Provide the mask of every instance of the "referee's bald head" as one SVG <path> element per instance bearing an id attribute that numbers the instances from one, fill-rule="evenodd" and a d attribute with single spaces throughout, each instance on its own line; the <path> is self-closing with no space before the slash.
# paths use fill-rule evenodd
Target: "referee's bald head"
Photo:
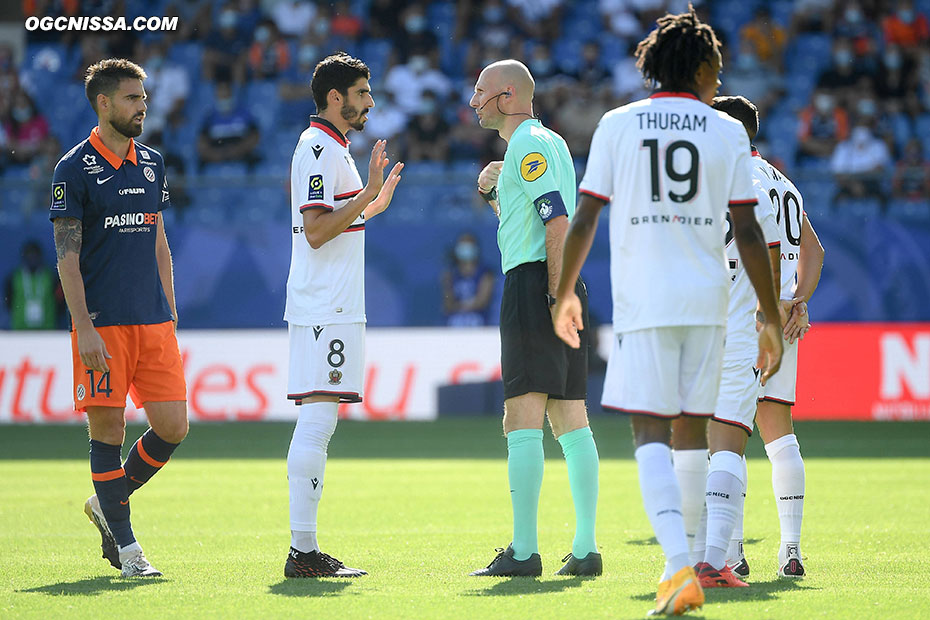
<path id="1" fill-rule="evenodd" d="M 533 102 L 535 87 L 535 82 L 528 68 L 522 62 L 512 59 L 508 59 L 491 63 L 482 72 L 489 83 L 489 89 L 503 90 L 509 87 L 513 88 L 513 95 L 517 101 L 524 104 Z"/>
<path id="2" fill-rule="evenodd" d="M 109 58 L 89 66 L 86 72 L 84 81 L 85 87 L 85 93 L 93 109 L 97 113 L 97 97 L 100 93 L 112 98 L 114 92 L 118 89 L 121 81 L 125 79 L 132 79 L 143 81 L 148 77 L 141 66 L 126 59 Z"/>

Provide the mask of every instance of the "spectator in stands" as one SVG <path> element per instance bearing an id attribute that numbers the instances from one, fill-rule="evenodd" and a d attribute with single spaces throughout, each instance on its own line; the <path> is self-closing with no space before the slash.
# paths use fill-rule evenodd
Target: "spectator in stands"
<path id="1" fill-rule="evenodd" d="M 723 80 L 723 89 L 728 94 L 744 96 L 755 103 L 761 115 L 765 116 L 767 112 L 784 92 L 784 81 L 775 63 L 766 64 L 757 53 L 758 46 L 747 39 L 740 39 L 738 55 L 734 58 L 725 59 L 726 74 Z"/>
<path id="2" fill-rule="evenodd" d="M 389 39 L 400 30 L 400 16 L 407 3 L 406 0 L 372 0 L 368 10 L 367 29 L 367 37 L 373 39 Z M 457 7 L 461 9 L 467 9 L 472 6 L 469 2 L 457 2 Z"/>
<path id="3" fill-rule="evenodd" d="M 409 162 L 420 161 L 429 161 L 446 162 L 449 157 L 449 127 L 442 115 L 442 110 L 435 94 L 428 90 L 423 93 L 418 113 L 414 116 L 406 134 L 407 142 L 405 161 Z"/>
<path id="4" fill-rule="evenodd" d="M 885 17 L 882 22 L 885 44 L 895 44 L 908 51 L 913 51 L 919 46 L 930 41 L 930 26 L 926 16 L 916 11 L 912 0 L 897 0 L 895 13 Z"/>
<path id="5" fill-rule="evenodd" d="M 773 19 L 770 9 L 763 4 L 756 9 L 752 20 L 741 28 L 739 34 L 741 42 L 747 43 L 747 51 L 753 54 L 761 64 L 777 70 L 781 69 L 784 50 L 787 43 L 787 36 L 785 30 Z M 741 47 L 740 57 L 743 53 Z"/>
<path id="6" fill-rule="evenodd" d="M 10 100 L 9 115 L 2 120 L 7 138 L 8 158 L 15 163 L 28 164 L 39 153 L 43 146 L 50 137 L 50 129 L 47 121 L 38 111 L 33 101 L 25 91 L 21 89 L 15 92 Z"/>
<path id="7" fill-rule="evenodd" d="M 798 33 L 809 32 L 830 32 L 832 25 L 831 11 L 835 0 L 796 0 L 793 5 L 793 11 L 789 39 Z"/>
<path id="8" fill-rule="evenodd" d="M 603 82 L 609 78 L 609 72 L 605 69 L 601 59 L 602 54 L 600 45 L 594 41 L 588 41 L 583 44 L 581 58 L 577 69 L 571 72 L 572 77 L 579 81 L 593 88 L 601 86 Z"/>
<path id="9" fill-rule="evenodd" d="M 2 42 L 0 45 L 0 92 L 5 93 L 14 93 L 19 87 L 19 80 L 16 65 L 14 61 L 12 46 Z"/>
<path id="10" fill-rule="evenodd" d="M 502 0 L 485 0 L 480 11 L 480 18 L 475 25 L 472 35 L 480 41 L 482 48 L 505 48 L 509 42 L 516 34 L 516 30 L 508 18 L 507 9 Z M 493 60 L 498 59 L 503 56 L 497 56 Z M 482 63 L 481 67 L 487 65 Z"/>
<path id="11" fill-rule="evenodd" d="M 642 34 L 643 30 L 641 23 L 637 18 L 631 2 L 627 0 L 598 0 L 598 10 L 607 30 L 623 39 L 630 40 Z"/>
<path id="12" fill-rule="evenodd" d="M 281 0 L 272 7 L 271 15 L 279 32 L 286 37 L 297 39 L 312 29 L 318 11 L 315 3 L 304 0 Z"/>
<path id="13" fill-rule="evenodd" d="M 573 157 L 584 158 L 588 152 L 592 136 L 601 116 L 616 104 L 612 101 L 609 86 L 606 82 L 593 87 L 583 82 L 575 84 L 563 84 L 558 87 L 558 100 L 553 106 L 552 126 L 556 128 L 565 140 Z M 538 116 L 544 116 L 537 110 Z"/>
<path id="14" fill-rule="evenodd" d="M 137 54 L 148 76 L 145 82 L 145 89 L 148 99 L 148 108 L 146 112 L 145 127 L 147 136 L 161 134 L 164 130 L 168 118 L 173 115 L 182 114 L 190 93 L 190 80 L 187 70 L 181 65 L 171 60 L 167 55 L 167 48 L 164 42 L 156 42 L 147 47 L 143 46 Z"/>
<path id="15" fill-rule="evenodd" d="M 211 20 L 212 0 L 174 0 L 165 7 L 165 17 L 178 17 L 178 28 L 174 31 L 166 32 L 164 42 L 169 45 L 176 43 L 185 43 L 203 40 L 211 31 Z"/>
<path id="16" fill-rule="evenodd" d="M 838 144 L 830 161 L 830 170 L 834 175 L 838 188 L 834 200 L 838 201 L 849 198 L 874 198 L 884 205 L 884 192 L 882 186 L 882 181 L 892 162 L 887 144 L 875 136 L 867 124 L 857 123 L 850 134 L 850 138 Z"/>
<path id="17" fill-rule="evenodd" d="M 82 32 L 79 41 L 79 50 L 80 58 L 76 66 L 75 71 L 72 77 L 73 81 L 83 83 L 86 71 L 89 66 L 101 60 L 110 56 L 111 51 L 107 41 L 103 36 L 91 33 Z"/>
<path id="18" fill-rule="evenodd" d="M 340 0 L 335 4 L 330 24 L 330 31 L 331 35 L 344 38 L 350 40 L 357 40 L 364 29 L 364 23 L 361 18 L 353 13 L 348 0 Z"/>
<path id="19" fill-rule="evenodd" d="M 617 60 L 612 71 L 612 83 L 613 93 L 618 100 L 622 102 L 631 101 L 643 98 L 648 94 L 640 72 L 636 65 L 635 50 L 638 44 L 635 39 L 631 39 L 625 54 Z"/>
<path id="20" fill-rule="evenodd" d="M 559 38 L 561 29 L 562 0 L 506 0 L 509 7 L 509 16 L 511 21 L 524 36 L 541 41 L 554 41 Z"/>
<path id="21" fill-rule="evenodd" d="M 391 92 L 395 100 L 404 111 L 411 115 L 415 114 L 419 111 L 424 91 L 428 90 L 435 94 L 440 100 L 445 100 L 451 92 L 452 84 L 448 77 L 438 69 L 434 56 L 423 54 L 417 54 L 410 57 L 407 63 L 395 65 L 389 69 L 385 77 L 384 85 L 385 89 Z"/>
<path id="22" fill-rule="evenodd" d="M 288 46 L 272 20 L 268 19 L 262 21 L 255 31 L 253 43 L 248 51 L 248 64 L 250 76 L 254 80 L 271 80 L 280 77 L 287 69 L 290 64 L 290 54 Z"/>
<path id="23" fill-rule="evenodd" d="M 536 91 L 545 91 L 548 86 L 548 82 L 553 78 L 561 74 L 559 67 L 552 55 L 551 46 L 549 45 L 540 43 L 533 46 L 532 52 L 527 64 L 536 82 Z"/>
<path id="24" fill-rule="evenodd" d="M 494 290 L 495 280 L 492 270 L 480 263 L 480 249 L 476 236 L 467 232 L 460 234 L 451 252 L 451 267 L 442 273 L 443 309 L 448 326 L 471 327 L 489 324 L 488 310 Z"/>
<path id="25" fill-rule="evenodd" d="M 218 82 L 216 86 L 215 105 L 205 118 L 198 142 L 198 153 L 202 164 L 229 162 L 245 162 L 251 169 L 260 159 L 257 149 L 260 139 L 259 130 L 256 122 L 249 111 L 237 101 L 230 82 Z"/>
<path id="26" fill-rule="evenodd" d="M 847 138 L 849 132 L 848 115 L 845 109 L 837 104 L 835 96 L 825 89 L 818 88 L 814 91 L 811 104 L 803 109 L 800 116 L 801 120 L 799 131 L 799 152 L 802 157 L 819 159 L 830 158 L 837 144 Z"/>
<path id="27" fill-rule="evenodd" d="M 862 62 L 857 62 L 857 57 L 850 39 L 840 38 L 834 41 L 832 53 L 832 64 L 820 74 L 817 81 L 817 87 L 826 89 L 834 92 L 841 96 L 854 89 L 864 75 L 868 73 Z"/>
<path id="28" fill-rule="evenodd" d="M 246 51 L 250 41 L 239 29 L 239 15 L 232 3 L 228 3 L 222 9 L 219 14 L 216 25 L 206 39 L 203 57 L 203 70 L 204 78 L 208 81 L 233 81 L 239 84 L 244 82 L 246 74 Z"/>
<path id="29" fill-rule="evenodd" d="M 875 43 L 880 39 L 880 33 L 875 23 L 875 16 L 866 11 L 861 2 L 857 0 L 852 0 L 844 3 L 838 3 L 836 9 L 836 16 L 832 33 L 833 38 L 844 38 L 851 41 L 856 54 L 860 56 L 872 53 Z"/>
<path id="30" fill-rule="evenodd" d="M 372 141 L 382 139 L 388 140 L 393 149 L 404 150 L 405 142 L 407 138 L 406 131 L 410 116 L 397 105 L 391 92 L 385 91 L 374 95 L 374 99 L 378 102 L 376 106 L 370 110 L 365 132 L 359 132 L 353 135 L 350 147 L 353 153 L 370 154 Z M 449 135 L 445 135 L 442 139 L 447 140 Z M 403 159 L 409 162 L 409 157 Z"/>
<path id="31" fill-rule="evenodd" d="M 882 68 L 876 75 L 875 92 L 883 102 L 895 104 L 896 108 L 908 95 L 916 89 L 914 60 L 902 53 L 901 49 L 896 44 L 888 44 L 882 56 Z"/>
<path id="32" fill-rule="evenodd" d="M 401 19 L 402 29 L 394 33 L 394 46 L 398 51 L 402 59 L 408 59 L 414 56 L 427 56 L 437 49 L 438 43 L 436 36 L 429 28 L 429 22 L 425 7 L 422 3 L 418 2 L 409 5 L 402 14 Z"/>
<path id="33" fill-rule="evenodd" d="M 312 93 L 308 87 L 315 67 L 324 55 L 323 46 L 326 39 L 311 27 L 304 33 L 297 47 L 297 61 L 289 69 L 279 84 L 279 95 L 282 103 L 277 117 L 281 125 L 305 128 L 308 117 L 315 109 Z M 381 106 L 381 99 L 377 98 L 378 104 L 371 112 L 370 119 Z M 352 141 L 353 145 L 361 137 L 367 136 L 362 131 Z"/>
<path id="34" fill-rule="evenodd" d="M 41 246 L 34 240 L 28 240 L 22 247 L 22 263 L 10 273 L 5 282 L 4 293 L 5 304 L 10 313 L 10 327 L 14 330 L 47 330 L 57 328 L 58 316 L 63 316 L 63 307 L 64 297 L 56 271 L 48 266 L 43 258 Z"/>
<path id="35" fill-rule="evenodd" d="M 921 140 L 913 137 L 905 147 L 902 158 L 896 165 L 892 183 L 892 195 L 897 199 L 916 201 L 930 201 L 930 163 L 924 158 Z"/>

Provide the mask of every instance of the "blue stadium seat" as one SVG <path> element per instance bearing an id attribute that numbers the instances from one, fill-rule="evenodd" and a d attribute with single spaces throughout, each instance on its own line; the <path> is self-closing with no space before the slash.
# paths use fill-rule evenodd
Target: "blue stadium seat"
<path id="1" fill-rule="evenodd" d="M 245 163 L 237 162 L 220 162 L 216 163 L 205 164 L 202 169 L 203 175 L 212 179 L 238 179 L 248 174 L 248 169 Z M 224 187 L 220 187 L 220 191 L 225 191 L 229 188 Z"/>
<path id="2" fill-rule="evenodd" d="M 875 199 L 851 199 L 844 200 L 837 204 L 835 211 L 838 217 L 848 219 L 856 219 L 864 221 L 869 221 L 879 218 L 881 211 L 881 207 L 879 201 Z"/>
<path id="3" fill-rule="evenodd" d="M 888 210 L 888 215 L 898 220 L 917 222 L 930 222 L 930 201 L 926 200 L 920 201 L 895 200 L 889 203 Z"/>
<path id="4" fill-rule="evenodd" d="M 258 123 L 261 130 L 265 131 L 275 125 L 280 102 L 278 94 L 278 83 L 273 81 L 250 82 L 245 89 L 244 100 L 245 104 Z"/>
<path id="5" fill-rule="evenodd" d="M 170 49 L 168 55 L 169 59 L 184 67 L 188 73 L 192 83 L 197 84 L 201 82 L 201 70 L 203 51 L 202 45 L 198 43 L 176 43 Z"/>

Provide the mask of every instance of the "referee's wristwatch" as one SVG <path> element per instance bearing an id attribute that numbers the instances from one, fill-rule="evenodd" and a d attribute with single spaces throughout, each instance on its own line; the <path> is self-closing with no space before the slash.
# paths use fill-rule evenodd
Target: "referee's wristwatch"
<path id="1" fill-rule="evenodd" d="M 547 292 L 546 297 L 548 305 L 550 308 L 555 306 L 557 301 L 555 296 L 552 295 Z"/>
<path id="2" fill-rule="evenodd" d="M 477 190 L 481 198 L 487 202 L 496 201 L 498 198 L 498 193 L 496 185 L 487 191 L 478 185 Z"/>

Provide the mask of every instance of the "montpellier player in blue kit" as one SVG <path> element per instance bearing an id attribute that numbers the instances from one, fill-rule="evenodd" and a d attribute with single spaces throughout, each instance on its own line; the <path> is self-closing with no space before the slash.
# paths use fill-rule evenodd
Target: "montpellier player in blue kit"
<path id="1" fill-rule="evenodd" d="M 186 387 L 175 330 L 177 318 L 174 296 L 172 264 L 160 211 L 171 206 L 163 159 L 160 153 L 133 139 L 141 134 L 146 110 L 143 68 L 125 59 L 106 59 L 87 68 L 84 90 L 99 120 L 89 136 L 64 155 L 55 168 L 50 206 L 60 278 L 72 319 L 71 334 L 75 409 L 87 413 L 90 441 L 90 465 L 95 494 L 86 501 L 84 511 L 101 533 L 103 556 L 126 577 L 149 577 L 162 575 L 148 561 L 134 535 L 130 522 L 129 496 L 158 472 L 187 433 Z M 127 393 L 145 411 L 151 427 L 132 446 L 125 461 L 121 461 Z"/>

